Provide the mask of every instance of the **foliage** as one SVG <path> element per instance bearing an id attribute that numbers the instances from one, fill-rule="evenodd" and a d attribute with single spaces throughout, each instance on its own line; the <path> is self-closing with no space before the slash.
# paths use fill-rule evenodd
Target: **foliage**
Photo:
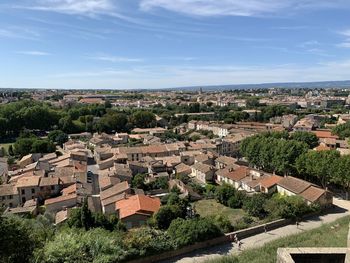
<path id="1" fill-rule="evenodd" d="M 280 196 L 277 194 L 270 199 L 265 202 L 264 208 L 270 215 L 270 217 L 275 218 L 289 218 L 293 219 L 300 218 L 307 213 L 312 211 L 312 208 L 306 204 L 302 197 L 298 196 Z"/>
<path id="2" fill-rule="evenodd" d="M 228 200 L 236 194 L 236 189 L 231 186 L 227 184 L 223 184 L 222 186 L 218 186 L 215 191 L 215 199 L 220 203 L 226 206 L 228 206 Z"/>
<path id="3" fill-rule="evenodd" d="M 223 235 L 223 234 L 217 225 L 216 225 L 208 218 L 183 219 L 179 218 L 172 221 L 169 227 L 167 232 L 174 242 L 176 247 L 182 247 L 188 245 L 193 244 L 198 241 L 203 241 Z"/>
<path id="4" fill-rule="evenodd" d="M 22 156 L 26 155 L 30 153 L 47 153 L 54 152 L 56 148 L 54 144 L 49 140 L 37 138 L 38 137 L 32 136 L 34 137 L 21 137 L 17 139 L 14 145 L 14 152 L 19 155 Z"/>
<path id="5" fill-rule="evenodd" d="M 107 215 L 99 213 L 95 213 L 91 212 L 88 208 L 87 201 L 84 201 L 82 208 L 76 208 L 71 210 L 71 213 L 67 221 L 67 225 L 71 228 L 82 228 L 86 230 L 93 228 L 103 228 L 112 232 L 114 229 L 123 231 L 125 227 L 119 223 L 118 218 L 114 215 Z"/>
<path id="6" fill-rule="evenodd" d="M 287 174 L 292 173 L 296 170 L 294 166 L 297 158 L 308 151 L 308 147 L 306 143 L 298 142 L 300 141 L 273 138 L 276 137 L 276 133 L 267 133 L 265 134 L 257 135 L 247 138 L 241 143 L 240 150 L 243 155 L 247 158 L 250 163 L 260 169 L 281 174 Z"/>
<path id="7" fill-rule="evenodd" d="M 152 112 L 146 111 L 137 111 L 132 114 L 130 119 L 132 124 L 136 127 L 141 128 L 148 128 L 155 127 L 156 125 L 156 120 L 155 116 Z"/>
<path id="8" fill-rule="evenodd" d="M 3 217 L 1 214 L 0 219 L 0 258 L 1 262 L 13 262 L 15 263 L 28 262 L 32 256 L 35 248 L 35 244 L 36 240 L 34 238 L 31 234 L 31 229 L 24 223 L 26 222 L 14 217 Z"/>
<path id="9" fill-rule="evenodd" d="M 350 137 L 350 123 L 349 121 L 343 124 L 337 125 L 337 126 L 333 128 L 332 132 L 337 135 L 342 139 Z"/>
<path id="10" fill-rule="evenodd" d="M 301 142 L 305 142 L 309 147 L 311 149 L 317 147 L 319 143 L 318 144 L 318 139 L 316 135 L 316 134 L 309 132 L 299 131 L 295 131 L 297 132 L 292 133 L 290 137 L 293 140 Z"/>
<path id="11" fill-rule="evenodd" d="M 265 204 L 268 198 L 267 194 L 259 193 L 257 194 L 255 194 L 248 198 L 246 198 L 243 204 L 243 209 L 247 211 L 249 215 L 256 217 L 262 218 L 266 217 L 267 213 L 267 212 L 264 207 Z"/>
<path id="12" fill-rule="evenodd" d="M 175 219 L 183 216 L 183 213 L 178 205 L 164 205 L 166 206 L 161 206 L 161 207 L 158 212 L 154 215 L 154 217 L 156 224 L 159 229 L 167 229 L 173 220 Z"/>
<path id="13" fill-rule="evenodd" d="M 48 135 L 48 139 L 55 143 L 56 143 L 61 146 L 66 142 L 68 141 L 68 135 L 62 131 L 60 130 L 52 130 Z"/>
<path id="14" fill-rule="evenodd" d="M 340 160 L 340 156 L 339 152 L 334 150 L 328 151 L 320 151 L 322 152 L 314 151 L 310 151 L 301 155 L 296 162 L 296 167 L 299 174 L 306 174 L 311 178 L 320 182 L 320 183 L 324 188 L 331 182 L 334 175 L 334 170 Z"/>

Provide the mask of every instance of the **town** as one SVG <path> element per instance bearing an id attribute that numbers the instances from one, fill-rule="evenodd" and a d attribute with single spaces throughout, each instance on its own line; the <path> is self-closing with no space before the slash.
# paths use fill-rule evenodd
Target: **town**
<path id="1" fill-rule="evenodd" d="M 43 262 L 60 262 L 62 256 L 70 262 L 84 262 L 84 257 L 108 257 L 107 262 L 153 262 L 167 259 L 170 251 L 177 251 L 207 240 L 219 240 L 217 245 L 232 240 L 241 250 L 241 238 L 278 228 L 284 224 L 301 224 L 307 216 L 332 214 L 340 208 L 346 209 L 350 182 L 350 149 L 348 139 L 350 135 L 350 91 L 341 88 L 297 89 L 283 89 L 279 88 L 209 91 L 199 88 L 193 91 L 180 90 L 144 91 L 0 90 L 0 177 L 0 201 L 4 217 L 16 225 L 27 224 L 14 239 L 24 239 L 18 248 L 26 252 L 8 255 L 25 263 L 35 256 Z M 69 242 L 84 242 L 89 255 L 80 254 L 79 249 L 71 246 Z M 96 238 L 104 250 L 91 254 L 94 248 L 90 238 Z M 244 234 L 248 228 L 253 234 Z"/>

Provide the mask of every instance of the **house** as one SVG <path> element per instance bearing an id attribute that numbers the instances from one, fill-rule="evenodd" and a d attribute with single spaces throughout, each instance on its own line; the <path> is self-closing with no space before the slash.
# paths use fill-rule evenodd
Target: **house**
<path id="1" fill-rule="evenodd" d="M 40 191 L 39 185 L 41 176 L 27 176 L 29 177 L 25 177 L 19 178 L 16 184 L 17 190 L 18 188 L 20 204 L 24 204 L 27 200 L 33 199 L 37 197 Z"/>
<path id="2" fill-rule="evenodd" d="M 17 188 L 15 186 L 8 184 L 4 185 L 0 185 L 0 206 L 9 207 L 16 207 L 20 204 L 19 195 Z"/>
<path id="3" fill-rule="evenodd" d="M 237 159 L 227 156 L 219 156 L 215 161 L 215 165 L 216 169 L 222 169 L 230 165 L 234 165 L 237 161 Z"/>
<path id="4" fill-rule="evenodd" d="M 183 176 L 187 176 L 191 174 L 192 172 L 192 171 L 191 167 L 183 163 L 181 163 L 176 166 L 175 167 L 175 171 L 176 175 Z"/>
<path id="5" fill-rule="evenodd" d="M 54 198 L 46 199 L 44 203 L 47 212 L 51 212 L 51 213 L 59 211 L 63 208 L 73 207 L 77 205 L 78 201 L 78 197 L 77 193 L 72 193 L 74 194 L 70 194 L 59 196 Z"/>
<path id="6" fill-rule="evenodd" d="M 216 169 L 213 166 L 201 163 L 195 163 L 195 164 L 191 166 L 192 172 L 191 171 L 191 176 L 195 178 L 200 182 L 204 184 L 205 184 L 209 181 L 212 181 L 214 178 L 214 174 Z"/>
<path id="7" fill-rule="evenodd" d="M 122 222 L 126 224 L 127 229 L 136 227 L 140 227 L 146 224 L 147 220 L 155 213 L 160 209 L 161 203 L 159 198 L 152 198 L 144 195 L 138 194 L 116 202 L 115 205 L 115 210 L 117 211 L 118 217 Z"/>
<path id="8" fill-rule="evenodd" d="M 282 195 L 284 195 L 291 196 L 300 194 L 312 185 L 310 182 L 305 181 L 301 179 L 290 176 L 286 176 L 281 180 L 277 183 L 277 191 Z"/>
<path id="9" fill-rule="evenodd" d="M 269 194 L 272 193 L 276 192 L 277 188 L 277 184 L 281 179 L 282 181 L 283 177 L 275 175 L 271 175 L 273 176 L 268 176 L 263 178 L 259 183 L 260 187 L 260 192 Z"/>
<path id="10" fill-rule="evenodd" d="M 103 213 L 109 212 L 108 205 L 112 204 L 111 203 L 111 198 L 114 200 L 112 197 L 119 196 L 121 199 L 121 194 L 130 194 L 131 192 L 131 190 L 128 182 L 126 181 L 119 183 L 108 188 L 100 192 L 100 198 L 102 206 L 102 209 Z"/>
<path id="11" fill-rule="evenodd" d="M 40 196 L 44 198 L 45 198 L 50 196 L 59 194 L 60 191 L 62 186 L 60 179 L 57 177 L 41 177 L 39 185 L 40 189 Z"/>
<path id="12" fill-rule="evenodd" d="M 240 167 L 232 166 L 227 166 L 226 168 L 218 170 L 216 173 L 216 180 L 218 184 L 221 184 L 226 183 L 231 185 L 238 190 L 241 186 L 241 180 L 249 175 L 249 168 L 244 166 L 238 166 Z"/>
<path id="13" fill-rule="evenodd" d="M 281 180 L 277 183 L 277 192 L 283 195 L 292 196 L 296 195 L 300 196 L 309 204 L 315 203 L 320 205 L 323 207 L 329 207 L 332 203 L 332 194 L 328 191 L 321 188 L 313 184 L 308 182 L 301 179 L 290 176 L 286 176 Z"/>
<path id="14" fill-rule="evenodd" d="M 195 192 L 191 186 L 187 185 L 180 180 L 178 179 L 174 179 L 169 181 L 169 189 L 173 189 L 175 187 L 180 190 L 181 194 L 178 196 L 181 198 L 189 198 L 190 201 L 196 201 L 202 199 L 202 198 L 199 194 Z"/>
<path id="15" fill-rule="evenodd" d="M 18 161 L 19 166 L 22 168 L 26 167 L 28 165 L 38 161 L 41 156 L 41 154 L 39 153 L 34 153 L 36 154 L 32 153 L 34 154 L 29 154 L 25 156 L 22 157 L 21 160 Z"/>
<path id="16" fill-rule="evenodd" d="M 315 203 L 316 203 L 323 207 L 328 207 L 331 203 L 332 205 L 332 195 L 330 192 L 318 187 L 314 186 L 311 186 L 308 188 L 300 194 L 300 195 L 309 205 Z"/>

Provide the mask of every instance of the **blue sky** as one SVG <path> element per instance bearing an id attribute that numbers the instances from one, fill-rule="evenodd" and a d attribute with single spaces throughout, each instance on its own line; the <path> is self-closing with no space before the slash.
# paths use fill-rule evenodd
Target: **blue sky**
<path id="1" fill-rule="evenodd" d="M 148 88 L 162 88 L 183 86 L 302 81 L 343 80 L 350 79 L 350 0 L 163 0 L 1 0 L 0 5 L 0 87 L 29 88 L 127 89 Z"/>

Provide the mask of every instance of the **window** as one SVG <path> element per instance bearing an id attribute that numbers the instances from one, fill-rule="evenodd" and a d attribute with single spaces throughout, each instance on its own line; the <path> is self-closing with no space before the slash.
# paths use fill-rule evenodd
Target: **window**
<path id="1" fill-rule="evenodd" d="M 10 209 L 13 205 L 12 203 L 9 203 L 9 204 Z"/>
<path id="2" fill-rule="evenodd" d="M 22 195 L 26 194 L 25 193 L 25 189 L 22 189 L 21 192 Z"/>
<path id="3" fill-rule="evenodd" d="M 9 194 L 8 199 L 12 199 L 13 197 L 14 196 L 10 195 Z"/>
<path id="4" fill-rule="evenodd" d="M 35 193 L 35 189 L 33 187 L 31 190 L 32 193 Z"/>
<path id="5" fill-rule="evenodd" d="M 26 198 L 24 197 L 22 197 L 22 203 L 25 203 L 26 202 Z"/>
<path id="6" fill-rule="evenodd" d="M 51 190 L 54 190 L 56 188 L 53 186 L 51 186 Z"/>

